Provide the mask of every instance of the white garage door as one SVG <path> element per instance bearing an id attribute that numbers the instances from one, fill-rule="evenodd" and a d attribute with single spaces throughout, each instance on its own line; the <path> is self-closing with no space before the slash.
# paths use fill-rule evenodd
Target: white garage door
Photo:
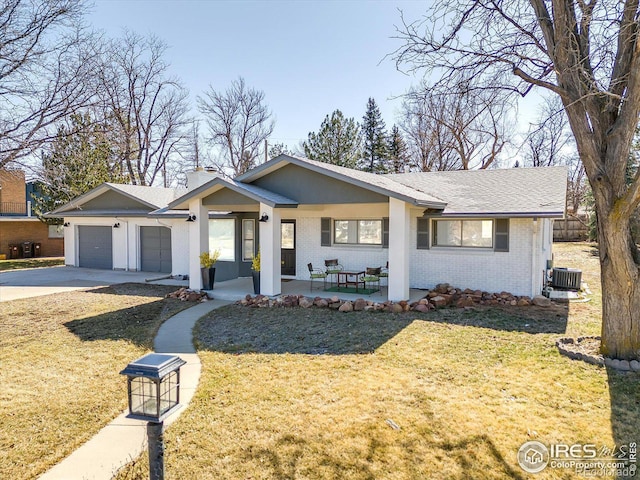
<path id="1" fill-rule="evenodd" d="M 78 226 L 79 242 L 79 267 L 102 269 L 113 269 L 112 239 L 112 227 L 108 226 Z"/>

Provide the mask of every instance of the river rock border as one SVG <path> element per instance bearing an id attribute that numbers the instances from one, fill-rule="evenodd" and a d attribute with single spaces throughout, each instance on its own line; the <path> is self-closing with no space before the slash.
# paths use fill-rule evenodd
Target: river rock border
<path id="1" fill-rule="evenodd" d="M 426 290 L 422 299 L 410 303 L 406 301 L 394 302 L 389 301 L 377 302 L 373 300 L 360 298 L 353 301 L 341 300 L 337 295 L 330 298 L 314 297 L 307 297 L 303 295 L 285 295 L 274 298 L 262 295 L 252 297 L 249 293 L 243 300 L 237 301 L 238 304 L 251 307 L 287 307 L 300 306 L 304 308 L 315 307 L 336 309 L 342 312 L 359 311 L 381 311 L 397 313 L 411 311 L 424 312 L 445 307 L 468 308 L 480 305 L 487 306 L 499 305 L 524 307 L 532 305 L 545 307 L 553 305 L 549 298 L 540 295 L 533 298 L 526 296 L 516 296 L 508 292 L 492 293 L 478 290 L 462 289 L 443 283 L 430 290 Z"/>
<path id="2" fill-rule="evenodd" d="M 580 360 L 592 364 L 602 366 L 606 366 L 619 371 L 629 371 L 640 372 L 640 362 L 637 360 L 622 360 L 605 357 L 600 354 L 593 354 L 582 352 L 577 350 L 576 346 L 584 340 L 600 340 L 601 336 L 583 336 L 576 339 L 569 337 L 564 337 L 557 340 L 556 345 L 560 353 L 565 356 L 574 360 Z"/>

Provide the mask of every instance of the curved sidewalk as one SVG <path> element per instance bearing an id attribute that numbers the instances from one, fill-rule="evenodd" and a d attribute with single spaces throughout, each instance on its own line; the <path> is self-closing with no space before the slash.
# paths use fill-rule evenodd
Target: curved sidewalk
<path id="1" fill-rule="evenodd" d="M 121 467 L 138 457 L 146 448 L 146 422 L 126 418 L 126 411 L 101 430 L 91 439 L 39 478 L 43 480 L 110 480 Z M 169 353 L 178 355 L 187 362 L 181 369 L 180 374 L 181 383 L 180 394 L 182 408 L 165 420 L 165 429 L 178 418 L 192 399 L 198 384 L 201 370 L 200 361 L 192 342 L 192 329 L 198 319 L 213 310 L 233 302 L 224 300 L 210 300 L 182 311 L 170 318 L 162 324 L 154 341 L 154 351 L 158 353 Z"/>

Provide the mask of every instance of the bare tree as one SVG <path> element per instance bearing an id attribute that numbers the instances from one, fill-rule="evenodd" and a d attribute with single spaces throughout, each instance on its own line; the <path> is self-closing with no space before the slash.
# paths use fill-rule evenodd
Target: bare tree
<path id="1" fill-rule="evenodd" d="M 91 35 L 80 27 L 86 7 L 85 1 L 71 0 L 50 0 L 37 2 L 22 0 L 5 0 L 0 5 L 0 167 L 27 157 L 46 142 L 54 140 L 57 134 L 57 122 L 88 104 L 95 92 L 91 77 L 94 71 L 91 50 L 93 46 Z"/>
<path id="2" fill-rule="evenodd" d="M 123 172 L 132 184 L 153 185 L 160 175 L 164 185 L 168 185 L 172 158 L 177 158 L 186 136 L 186 131 L 191 121 L 188 117 L 188 93 L 177 79 L 168 75 L 169 65 L 162 59 L 167 47 L 161 40 L 153 36 L 146 38 L 127 30 L 122 38 L 111 41 L 103 53 L 101 76 L 101 95 L 105 118 L 113 125 L 112 140 L 117 147 Z"/>
<path id="3" fill-rule="evenodd" d="M 244 79 L 240 77 L 232 82 L 230 87 L 225 91 L 216 91 L 211 85 L 205 95 L 197 99 L 199 110 L 206 118 L 210 133 L 211 144 L 220 149 L 222 156 L 216 167 L 222 171 L 229 171 L 235 176 L 239 175 L 254 167 L 264 155 L 264 142 L 273 132 L 274 122 L 271 118 L 271 113 L 264 101 L 265 96 L 264 92 L 251 88 L 246 87 Z"/>
<path id="4" fill-rule="evenodd" d="M 527 164 L 535 167 L 567 164 L 563 150 L 569 149 L 574 150 L 573 139 L 569 130 L 568 120 L 561 102 L 557 96 L 547 97 L 543 98 L 537 122 L 531 124 L 524 145 L 527 150 L 525 158 Z"/>
<path id="5" fill-rule="evenodd" d="M 453 88 L 449 88 L 446 93 L 440 93 L 424 86 L 419 90 L 410 91 L 403 106 L 403 129 L 410 139 L 415 164 L 419 170 L 426 171 L 434 170 L 485 169 L 495 165 L 499 160 L 506 146 L 511 142 L 512 132 L 509 111 L 511 107 L 499 93 L 468 89 L 466 81 Z"/>
<path id="6" fill-rule="evenodd" d="M 443 0 L 435 3 L 430 15 L 415 23 L 404 22 L 398 36 L 404 44 L 394 53 L 398 66 L 437 74 L 436 87 L 455 81 L 460 75 L 473 80 L 472 88 L 501 90 L 524 95 L 534 87 L 541 87 L 559 96 L 566 111 L 571 129 L 595 199 L 603 296 L 603 318 L 601 348 L 602 354 L 623 359 L 640 358 L 640 252 L 631 235 L 630 218 L 640 203 L 640 174 L 636 172 L 632 181 L 626 183 L 627 162 L 640 108 L 640 8 L 638 0 L 609 0 L 593 1 L 571 0 L 513 0 L 509 2 L 482 0 Z"/>

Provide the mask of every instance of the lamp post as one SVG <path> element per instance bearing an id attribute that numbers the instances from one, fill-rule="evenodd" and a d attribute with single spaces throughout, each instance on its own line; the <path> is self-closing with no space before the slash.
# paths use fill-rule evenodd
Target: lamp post
<path id="1" fill-rule="evenodd" d="M 128 377 L 127 385 L 129 409 L 128 418 L 148 421 L 147 430 L 149 453 L 150 480 L 164 480 L 164 459 L 163 420 L 180 407 L 180 367 L 187 363 L 178 356 L 152 353 L 144 356 L 130 363 L 120 373 Z"/>

